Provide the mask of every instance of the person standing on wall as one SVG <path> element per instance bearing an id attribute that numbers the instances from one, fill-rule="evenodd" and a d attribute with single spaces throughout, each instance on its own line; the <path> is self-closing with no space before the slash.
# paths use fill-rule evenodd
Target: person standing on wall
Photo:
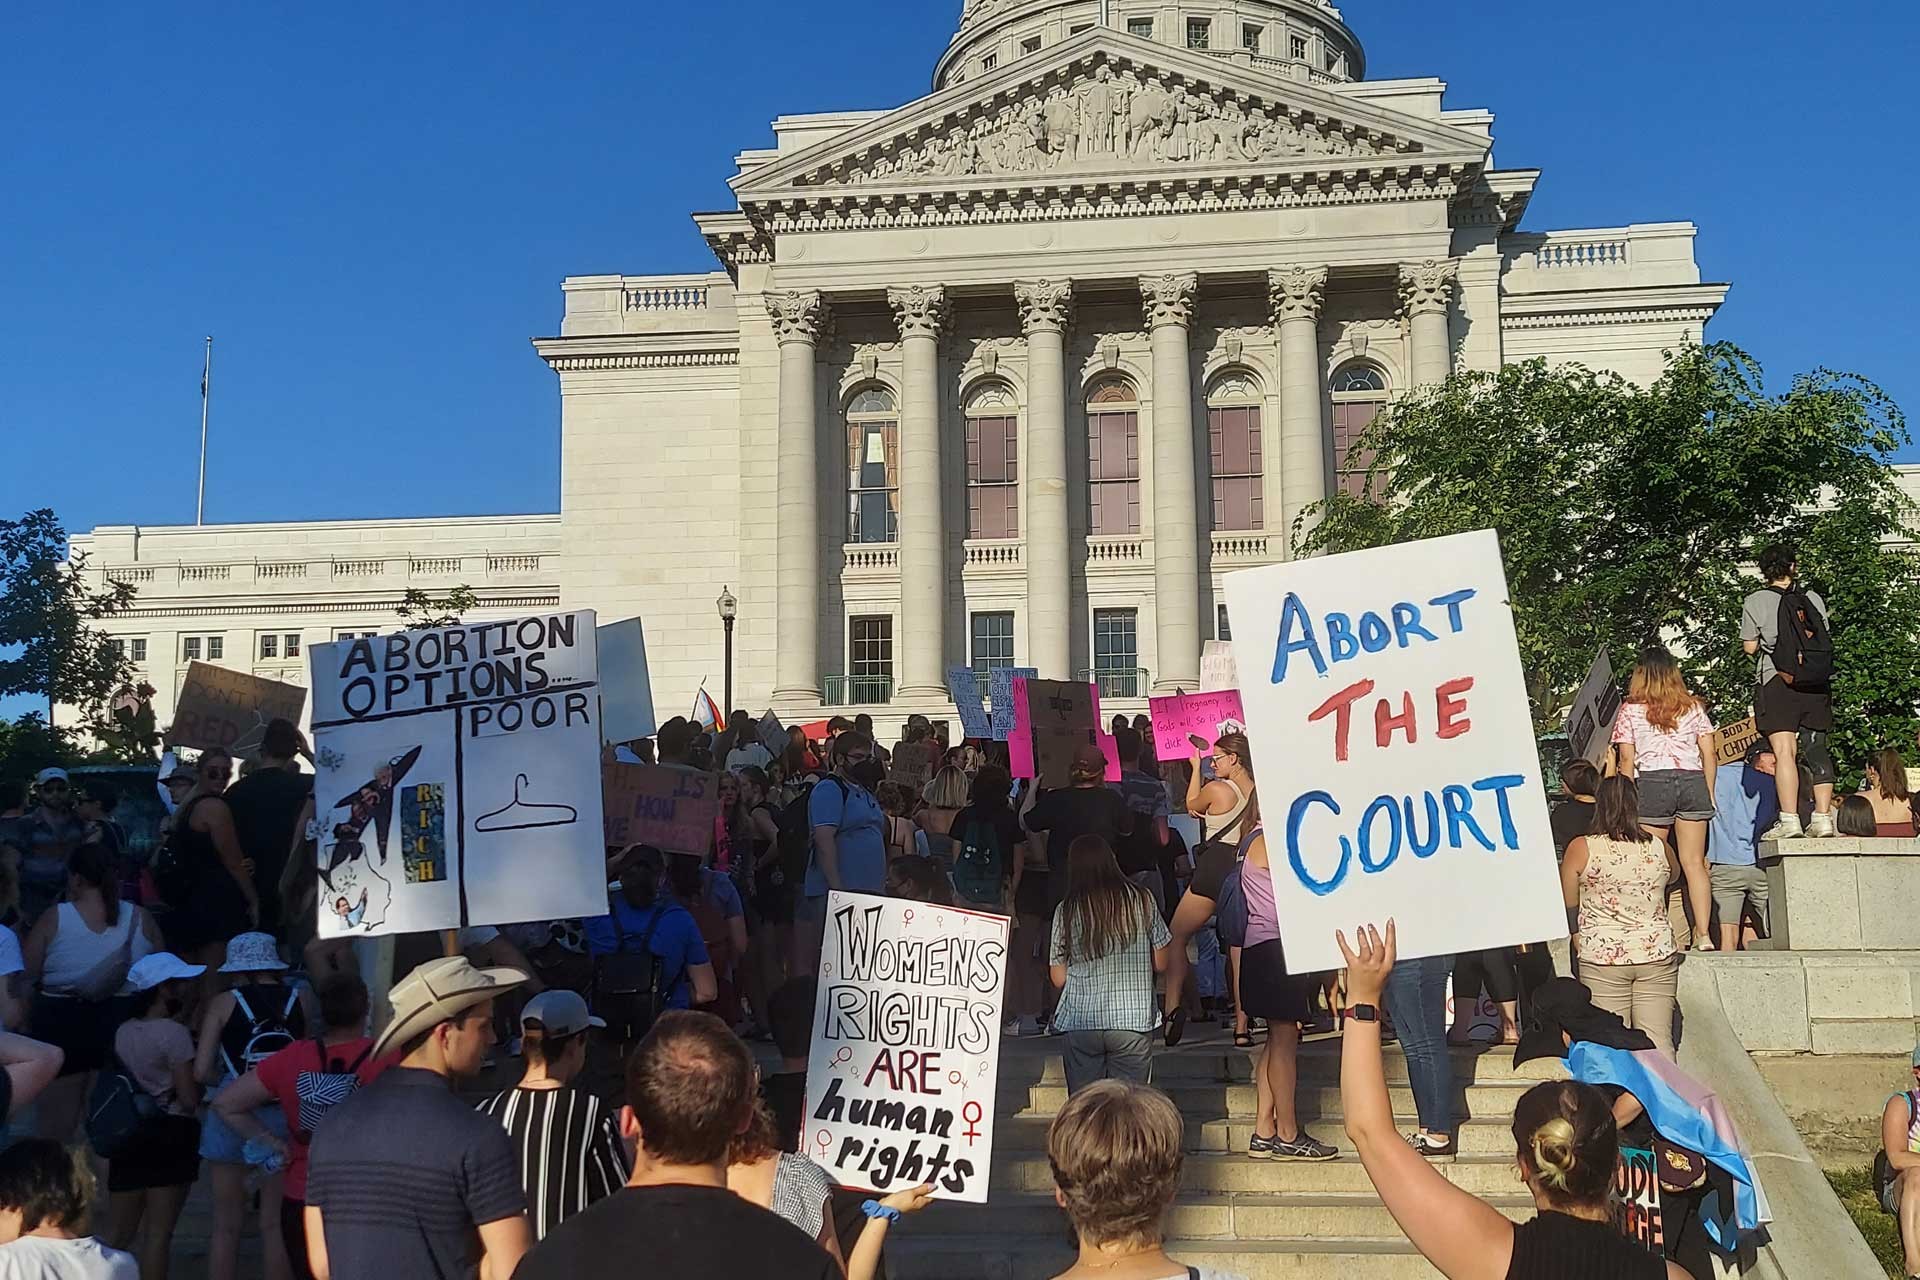
<path id="1" fill-rule="evenodd" d="M 260 907 L 259 929 L 284 941 L 285 919 L 279 887 L 290 853 L 301 830 L 300 817 L 313 791 L 314 777 L 299 770 L 297 760 L 308 752 L 303 738 L 293 722 L 277 718 L 265 726 L 258 764 L 224 793 L 240 848 L 252 866 L 252 880 Z"/>
<path id="2" fill-rule="evenodd" d="M 1804 834 L 1815 839 L 1834 836 L 1833 798 L 1835 774 L 1831 752 L 1833 651 L 1827 606 L 1821 596 L 1797 583 L 1797 554 L 1791 544 L 1777 543 L 1761 551 L 1758 565 L 1768 585 L 1745 598 L 1740 633 L 1744 651 L 1756 657 L 1754 706 L 1757 728 L 1772 746 L 1777 762 L 1775 782 L 1781 815 L 1761 840 L 1790 840 L 1801 836 L 1799 764 L 1804 763 L 1811 780 L 1815 803 Z"/>
<path id="3" fill-rule="evenodd" d="M 1713 816 L 1716 769 L 1714 726 L 1702 703 L 1688 691 L 1676 659 L 1662 646 L 1643 648 L 1630 680 L 1628 696 L 1616 718 L 1612 739 L 1618 750 L 1620 773 L 1638 783 L 1641 826 L 1675 848 L 1683 874 L 1686 916 L 1691 922 L 1691 940 L 1696 950 L 1714 950 L 1710 933 L 1711 887 L 1706 858 L 1707 828 Z M 1675 914 L 1675 934 L 1682 934 L 1685 921 Z M 1690 940 L 1680 935 L 1678 945 L 1684 950 Z"/>

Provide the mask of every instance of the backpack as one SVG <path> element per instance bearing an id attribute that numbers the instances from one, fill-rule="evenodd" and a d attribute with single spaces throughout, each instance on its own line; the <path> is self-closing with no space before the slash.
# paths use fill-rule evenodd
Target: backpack
<path id="1" fill-rule="evenodd" d="M 1261 834 L 1261 828 L 1255 827 L 1244 835 L 1237 848 L 1235 864 L 1223 879 L 1215 907 L 1216 926 L 1221 942 L 1228 947 L 1245 947 L 1250 915 L 1243 884 L 1244 857 L 1253 840 Z"/>
<path id="2" fill-rule="evenodd" d="M 238 1013 L 248 1021 L 248 1029 L 244 1046 L 237 1063 L 229 1051 L 223 1034 L 220 1051 L 224 1066 L 231 1076 L 237 1077 L 255 1068 L 275 1053 L 293 1044 L 297 1038 L 293 1028 L 294 1015 L 300 1001 L 297 989 L 288 989 L 285 1006 L 276 1013 L 271 1007 L 257 1014 L 247 1000 L 244 988 L 235 987 L 232 991 Z"/>
<path id="3" fill-rule="evenodd" d="M 1802 588 L 1791 587 L 1783 590 L 1774 588 L 1779 596 L 1776 641 L 1771 657 L 1782 681 L 1798 691 L 1822 694 L 1830 689 L 1834 668 L 1832 636 L 1826 620 Z"/>
<path id="4" fill-rule="evenodd" d="M 809 811 L 810 798 L 815 786 L 831 783 L 841 788 L 844 800 L 849 791 L 847 781 L 830 775 L 820 783 L 808 785 L 779 813 L 778 824 L 779 865 L 789 885 L 800 886 L 812 862 L 812 828 Z"/>
<path id="5" fill-rule="evenodd" d="M 191 835 L 190 820 L 193 808 L 211 796 L 201 796 L 180 807 L 175 813 L 165 839 L 153 857 L 151 869 L 155 887 L 164 903 L 177 908 L 185 906 L 192 898 L 199 881 L 201 867 L 186 846 Z"/>
<path id="6" fill-rule="evenodd" d="M 303 1070 L 296 1073 L 294 1085 L 298 1106 L 297 1122 L 290 1124 L 291 1138 L 303 1144 L 310 1144 L 315 1131 L 327 1114 L 361 1087 L 358 1072 L 373 1050 L 371 1041 L 349 1065 L 328 1057 L 323 1041 L 317 1035 L 313 1042 L 320 1067 L 315 1070 Z"/>
<path id="7" fill-rule="evenodd" d="M 640 936 L 637 950 L 627 950 L 627 938 L 617 905 L 610 914 L 616 931 L 616 951 L 597 960 L 593 982 L 594 1010 L 623 1041 L 636 1040 L 650 1029 L 657 1018 L 667 1007 L 673 990 L 684 975 L 685 969 L 664 981 L 662 960 L 650 950 L 651 938 L 672 904 L 664 897 L 655 900 L 653 914 Z"/>
<path id="8" fill-rule="evenodd" d="M 115 1051 L 110 1051 L 108 1063 L 97 1074 L 89 1097 L 85 1119 L 85 1131 L 90 1144 L 101 1157 L 111 1160 L 129 1148 L 149 1123 L 160 1115 L 162 1110 L 158 1101 L 141 1087 L 124 1065 Z"/>
<path id="9" fill-rule="evenodd" d="M 952 869 L 952 881 L 957 892 L 970 903 L 998 907 L 1003 905 L 1008 864 L 996 824 L 980 816 L 970 809 L 968 819 L 960 832 Z"/>

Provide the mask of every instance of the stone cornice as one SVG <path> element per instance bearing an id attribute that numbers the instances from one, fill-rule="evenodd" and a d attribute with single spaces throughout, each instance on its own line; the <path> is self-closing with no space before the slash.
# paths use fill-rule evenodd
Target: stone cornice
<path id="1" fill-rule="evenodd" d="M 1502 329 L 1511 330 L 1566 328 L 1657 322 L 1704 323 L 1712 318 L 1726 298 L 1728 284 L 1703 284 L 1505 294 L 1500 299 Z"/>
<path id="2" fill-rule="evenodd" d="M 636 370 L 699 367 L 728 367 L 738 365 L 739 345 L 737 334 L 711 333 L 703 334 L 628 335 L 534 338 L 534 350 L 557 372 Z"/>
<path id="3" fill-rule="evenodd" d="M 392 618 L 404 593 L 393 591 L 342 598 L 275 597 L 269 598 L 249 597 L 248 603 L 195 603 L 189 600 L 174 601 L 153 596 L 145 606 L 137 602 L 132 608 L 115 615 L 115 620 L 157 621 L 172 618 L 255 617 L 281 618 L 311 614 L 378 614 Z M 558 584 L 508 592 L 492 592 L 476 588 L 477 607 L 527 610 L 556 607 L 561 603 Z"/>

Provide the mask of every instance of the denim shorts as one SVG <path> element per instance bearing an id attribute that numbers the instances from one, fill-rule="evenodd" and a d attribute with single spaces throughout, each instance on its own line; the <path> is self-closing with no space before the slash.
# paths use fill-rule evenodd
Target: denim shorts
<path id="1" fill-rule="evenodd" d="M 246 1142 L 224 1119 L 216 1109 L 210 1105 L 206 1108 L 200 1135 L 199 1156 L 206 1161 L 234 1165 L 248 1164 L 242 1149 Z M 276 1102 L 253 1111 L 254 1119 L 282 1141 L 288 1140 L 288 1127 L 281 1107 Z M 211 1096 L 218 1097 L 218 1090 Z"/>
<path id="2" fill-rule="evenodd" d="M 1640 772 L 1638 779 L 1640 822 L 1650 826 L 1669 826 L 1676 820 L 1709 821 L 1714 815 L 1715 809 L 1702 772 L 1694 770 L 1656 770 Z"/>

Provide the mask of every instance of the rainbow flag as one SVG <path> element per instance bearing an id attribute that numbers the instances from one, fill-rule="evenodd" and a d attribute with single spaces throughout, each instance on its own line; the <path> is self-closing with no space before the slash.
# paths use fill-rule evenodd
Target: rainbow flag
<path id="1" fill-rule="evenodd" d="M 699 727 L 717 732 L 725 729 L 725 715 L 702 685 L 696 695 L 691 717 Z"/>

